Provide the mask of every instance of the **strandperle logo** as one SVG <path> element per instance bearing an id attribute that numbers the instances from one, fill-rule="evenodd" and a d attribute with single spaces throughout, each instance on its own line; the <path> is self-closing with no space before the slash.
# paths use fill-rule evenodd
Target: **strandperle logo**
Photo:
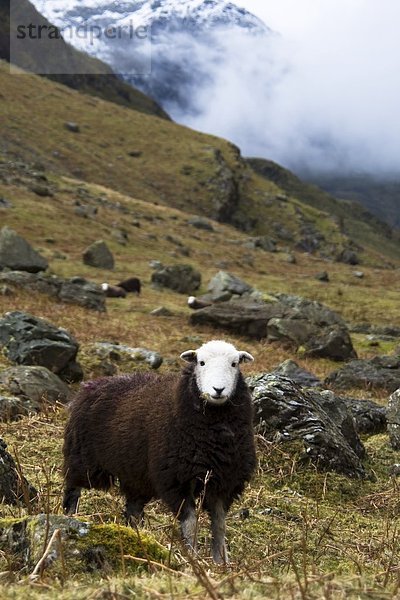
<path id="1" fill-rule="evenodd" d="M 30 23 L 28 24 L 20 24 L 15 27 L 17 32 L 16 39 L 23 40 L 28 38 L 32 40 L 41 40 L 46 38 L 50 40 L 59 39 L 63 39 L 66 41 L 71 41 L 75 39 L 84 40 L 88 40 L 91 45 L 97 40 L 104 38 L 108 40 L 119 40 L 128 39 L 132 40 L 136 39 L 141 40 L 145 40 L 149 38 L 150 34 L 149 28 L 144 26 L 135 27 L 132 23 L 123 27 L 119 26 L 111 26 L 104 28 L 94 25 L 84 25 L 76 27 L 66 27 L 61 29 L 52 25 Z"/>
<path id="2" fill-rule="evenodd" d="M 136 76 L 147 76 L 151 74 L 151 28 L 128 20 L 122 25 L 116 25 L 112 23 L 101 25 L 89 22 L 71 25 L 70 22 L 53 24 L 46 21 L 45 17 L 39 13 L 26 11 L 20 0 L 10 0 L 10 72 L 16 72 L 15 66 L 26 71 L 44 75 L 94 75 L 100 72 L 109 73 L 111 68 L 118 66 L 118 74 L 130 79 Z M 76 50 L 89 54 L 92 58 L 78 53 Z M 93 58 L 100 58 L 106 65 Z"/>

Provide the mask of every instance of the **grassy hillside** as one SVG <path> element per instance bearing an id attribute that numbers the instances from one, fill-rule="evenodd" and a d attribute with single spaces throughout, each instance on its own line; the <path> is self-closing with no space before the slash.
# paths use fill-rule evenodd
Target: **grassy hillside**
<path id="1" fill-rule="evenodd" d="M 66 305 L 39 293 L 13 289 L 12 295 L 0 294 L 0 315 L 9 310 L 26 310 L 72 332 L 80 344 L 79 357 L 87 379 L 98 374 L 90 348 L 95 341 L 111 341 L 158 350 L 164 357 L 163 371 L 180 369 L 179 353 L 221 335 L 218 330 L 191 327 L 185 295 L 151 288 L 151 259 L 167 264 L 191 263 L 203 276 L 201 293 L 206 291 L 208 280 L 223 267 L 266 293 L 283 292 L 297 294 L 326 303 L 351 323 L 396 324 L 400 299 L 400 270 L 376 268 L 395 250 L 372 223 L 358 222 L 368 233 L 363 279 L 354 278 L 352 267 L 294 249 L 305 229 L 324 234 L 323 251 L 349 243 L 335 214 L 327 213 L 329 206 L 311 206 L 301 194 L 254 173 L 234 146 L 223 140 L 197 133 L 168 121 L 123 108 L 32 75 L 10 76 L 6 65 L 0 65 L 0 96 L 3 118 L 0 122 L 0 198 L 7 201 L 0 210 L 0 223 L 16 229 L 49 260 L 50 272 L 62 277 L 84 276 L 93 281 L 114 283 L 133 274 L 143 281 L 143 295 L 107 301 L 107 313 L 99 314 L 74 305 Z M 257 438 L 259 466 L 241 501 L 235 503 L 227 521 L 232 568 L 216 568 L 208 558 L 209 536 L 205 517 L 200 520 L 200 559 L 191 562 L 182 557 L 177 572 L 152 563 L 133 575 L 121 535 L 118 548 L 122 571 L 99 571 L 77 574 L 62 568 L 56 573 L 45 568 L 42 577 L 33 583 L 11 553 L 0 553 L 0 596 L 5 599 L 93 600 L 232 599 L 292 599 L 394 598 L 399 591 L 398 536 L 396 525 L 399 513 L 398 482 L 390 476 L 390 466 L 400 461 L 384 434 L 365 439 L 373 481 L 353 481 L 331 473 L 320 474 L 300 461 L 299 446 L 288 447 Z M 61 514 L 61 450 L 66 411 L 63 406 L 51 406 L 40 414 L 12 423 L 0 423 L 0 436 L 18 459 L 23 472 L 40 492 L 36 512 Z M 322 379 L 338 366 L 328 360 L 307 358 L 284 347 L 225 334 L 224 338 L 252 353 L 257 360 L 246 368 L 246 374 L 270 371 L 290 357 Z M 99 524 L 122 524 L 122 501 L 116 490 L 108 493 L 84 493 L 79 509 L 81 518 Z M 144 529 L 173 551 L 180 550 L 174 520 L 159 502 L 148 505 Z M 84 266 L 81 254 L 96 239 L 105 239 L 117 261 L 113 272 Z M 396 342 L 386 341 L 372 347 L 366 335 L 352 336 L 360 358 L 395 352 Z M 277 237 L 284 227 L 286 239 L 278 238 L 281 252 L 269 253 L 248 243 L 250 234 L 256 232 Z M 195 212 L 215 217 L 213 232 L 189 227 L 188 217 Z M 17 518 L 25 514 L 24 508 L 1 505 L 0 518 Z M 353 393 L 386 404 L 387 394 L 362 391 Z M 162 304 L 172 312 L 170 317 L 154 317 L 151 311 Z M 316 282 L 315 274 L 328 269 L 331 283 Z M 79 123 L 79 134 L 65 128 L 67 120 Z M 288 264 L 286 246 L 292 250 L 297 262 Z M 91 218 L 84 218 L 77 208 L 91 209 Z M 7 358 L 0 352 L 0 370 L 8 365 Z M 126 365 L 118 363 L 117 372 L 125 372 Z"/>
<path id="2" fill-rule="evenodd" d="M 48 46 L 47 52 L 44 39 L 39 51 L 35 53 L 35 45 L 24 46 L 23 51 L 12 57 L 16 65 L 35 72 L 39 71 L 47 74 L 49 78 L 84 93 L 100 97 L 107 100 L 147 114 L 153 114 L 169 120 L 168 116 L 156 102 L 141 92 L 126 84 L 115 75 L 110 67 L 101 61 L 75 49 L 62 39 L 53 39 L 47 42 Z M 0 0 L 0 59 L 10 62 L 10 0 Z M 20 0 L 14 3 L 15 16 L 21 15 L 20 23 L 27 24 L 31 23 L 37 26 L 50 26 L 49 22 L 42 16 L 28 0 Z M 51 75 L 52 71 L 59 73 L 64 67 L 66 74 Z M 45 65 L 42 59 L 43 52 L 45 56 Z"/>
<path id="3" fill-rule="evenodd" d="M 3 155 L 0 165 L 0 198 L 6 198 L 13 206 L 0 211 L 1 222 L 16 229 L 49 259 L 51 271 L 61 276 L 82 275 L 96 281 L 117 281 L 130 274 L 139 275 L 144 283 L 142 296 L 108 301 L 108 313 L 99 314 L 74 306 L 61 304 L 44 295 L 15 290 L 13 297 L 0 295 L 0 314 L 13 309 L 27 310 L 73 332 L 81 346 L 79 358 L 91 377 L 90 346 L 95 341 L 106 340 L 159 350 L 165 358 L 163 370 L 179 369 L 179 353 L 221 334 L 209 328 L 190 327 L 185 295 L 151 289 L 149 260 L 156 259 L 168 264 L 190 262 L 203 274 L 202 290 L 221 265 L 266 292 L 291 292 L 322 301 L 341 312 L 349 321 L 389 324 L 397 319 L 400 296 L 400 272 L 366 267 L 364 280 L 354 279 L 351 267 L 336 263 L 329 266 L 332 283 L 325 285 L 315 281 L 313 275 L 327 267 L 323 259 L 296 252 L 297 264 L 287 264 L 284 253 L 271 254 L 258 249 L 242 249 L 247 236 L 231 226 L 213 222 L 214 232 L 196 230 L 187 226 L 188 212 L 126 196 L 110 188 L 41 170 L 37 164 L 13 160 Z M 399 508 L 397 483 L 388 475 L 390 465 L 398 461 L 398 454 L 390 449 L 387 436 L 379 435 L 365 441 L 376 481 L 352 481 L 334 474 L 319 474 L 299 461 L 299 448 L 287 448 L 258 439 L 259 470 L 241 500 L 233 506 L 228 523 L 232 568 L 216 568 L 206 557 L 209 543 L 206 518 L 200 520 L 200 561 L 193 566 L 182 558 L 177 574 L 154 565 L 133 576 L 127 559 L 121 572 L 94 572 L 78 575 L 65 571 L 58 576 L 45 569 L 42 579 L 30 584 L 26 572 L 17 572 L 11 555 L 1 555 L 0 597 L 15 600 L 39 598 L 74 600 L 90 598 L 188 599 L 203 598 L 225 599 L 340 598 L 393 598 L 398 585 L 396 520 Z M 0 423 L 0 435 L 18 457 L 23 472 L 39 490 L 39 505 L 36 510 L 60 514 L 62 483 L 60 468 L 62 437 L 66 414 L 64 407 L 49 407 L 44 413 L 12 423 Z M 232 335 L 223 337 L 254 354 L 256 361 L 245 372 L 267 372 L 289 357 L 295 360 L 322 378 L 338 366 L 324 359 L 304 359 L 277 345 L 271 346 Z M 118 493 L 84 492 L 80 508 L 81 518 L 98 523 L 122 523 L 122 501 Z M 144 531 L 153 534 L 163 544 L 179 551 L 172 518 L 160 503 L 153 502 L 147 507 Z M 90 242 L 102 237 L 115 254 L 116 266 L 113 273 L 82 265 L 82 252 Z M 364 336 L 354 336 L 355 345 L 361 357 L 393 351 L 394 342 L 372 349 Z M 47 176 L 54 191 L 53 197 L 40 197 L 31 190 Z M 93 219 L 84 219 L 75 212 L 77 202 L 99 210 Z M 25 510 L 2 505 L 0 517 L 21 517 Z M 149 312 L 161 304 L 172 310 L 172 317 L 155 318 Z M 127 235 L 127 245 L 121 245 L 114 234 L 122 229 Z M 370 394 L 376 401 L 387 402 L 384 394 Z M 249 518 L 242 518 L 242 508 L 248 509 Z M 0 354 L 0 368 L 8 364 Z M 181 255 L 182 246 L 189 252 L 189 257 Z"/>
<path id="4" fill-rule="evenodd" d="M 349 236 L 341 231 L 338 216 L 307 204 L 300 198 L 286 193 L 273 182 L 255 173 L 242 158 L 238 149 L 227 141 L 200 133 L 156 117 L 125 109 L 97 98 L 88 97 L 34 75 L 15 76 L 8 73 L 5 63 L 0 66 L 0 86 L 3 102 L 4 119 L 0 126 L 0 146 L 9 156 L 25 162 L 40 162 L 47 170 L 72 176 L 88 182 L 106 186 L 133 197 L 195 213 L 207 215 L 217 220 L 230 223 L 252 235 L 266 235 L 276 239 L 283 246 L 296 247 L 305 231 L 320 238 L 320 254 L 332 258 L 349 243 Z M 374 224 L 350 218 L 348 224 L 350 238 L 365 246 L 364 261 L 382 265 L 388 258 L 398 260 L 400 256 L 399 244 L 384 238 Z M 80 134 L 65 130 L 65 123 L 70 121 L 78 122 Z"/>

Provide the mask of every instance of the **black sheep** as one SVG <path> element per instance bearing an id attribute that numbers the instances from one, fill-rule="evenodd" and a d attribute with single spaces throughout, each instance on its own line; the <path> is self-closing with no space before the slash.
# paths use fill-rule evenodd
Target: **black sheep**
<path id="1" fill-rule="evenodd" d="M 119 287 L 125 290 L 126 292 L 131 293 L 137 293 L 139 296 L 141 292 L 141 280 L 135 277 L 131 277 L 131 278 L 125 280 L 117 284 L 117 287 Z"/>
<path id="2" fill-rule="evenodd" d="M 254 360 L 248 353 L 238 351 L 230 344 L 213 340 L 197 350 L 183 353 L 180 357 L 191 363 L 179 374 L 135 373 L 131 375 L 100 379 L 84 384 L 71 405 L 71 415 L 65 431 L 64 459 L 65 493 L 62 507 L 70 514 L 75 513 L 82 488 L 108 489 L 117 477 L 122 491 L 126 498 L 126 515 L 128 519 L 137 521 L 142 518 L 144 505 L 152 499 L 161 499 L 180 520 L 184 541 L 195 551 L 197 523 L 194 500 L 203 494 L 202 506 L 210 514 L 212 534 L 212 555 L 215 562 L 224 562 L 228 560 L 225 542 L 225 516 L 235 498 L 239 497 L 250 478 L 256 463 L 253 429 L 252 401 L 249 390 L 239 369 L 239 362 Z"/>

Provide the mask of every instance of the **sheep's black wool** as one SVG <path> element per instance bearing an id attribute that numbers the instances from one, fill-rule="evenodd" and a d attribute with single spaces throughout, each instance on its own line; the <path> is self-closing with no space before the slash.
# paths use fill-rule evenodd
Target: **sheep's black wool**
<path id="1" fill-rule="evenodd" d="M 141 282 L 139 278 L 135 277 L 131 277 L 117 284 L 117 287 L 121 288 L 127 292 L 130 293 L 136 293 L 140 296 L 141 290 Z"/>
<path id="2" fill-rule="evenodd" d="M 76 508 L 81 488 L 107 489 L 118 478 L 122 493 L 126 496 L 128 516 L 140 517 L 145 504 L 153 498 L 162 499 L 174 513 L 178 515 L 189 496 L 197 497 L 204 492 L 203 508 L 210 511 L 218 499 L 226 511 L 241 493 L 249 480 L 256 464 L 251 396 L 243 377 L 239 371 L 235 392 L 226 403 L 218 406 L 206 402 L 200 397 L 194 372 L 194 364 L 189 364 L 181 374 L 158 375 L 154 373 L 135 373 L 131 375 L 100 379 L 84 384 L 71 405 L 71 414 L 65 432 L 63 469 L 66 487 L 63 506 L 72 513 Z M 208 481 L 204 491 L 204 482 L 208 476 Z"/>

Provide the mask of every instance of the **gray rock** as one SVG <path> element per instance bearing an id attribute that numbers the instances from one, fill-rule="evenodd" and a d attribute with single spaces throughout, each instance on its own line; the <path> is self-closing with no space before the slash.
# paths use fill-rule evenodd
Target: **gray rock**
<path id="1" fill-rule="evenodd" d="M 33 273 L 46 270 L 48 266 L 47 260 L 31 247 L 31 245 L 13 230 L 5 226 L 0 230 L 0 269 L 6 268 Z"/>
<path id="2" fill-rule="evenodd" d="M 0 421 L 4 422 L 8 422 L 20 419 L 23 416 L 27 416 L 31 414 L 37 413 L 40 411 L 40 407 L 38 403 L 32 402 L 22 397 L 13 396 L 6 391 L 4 393 L 0 391 Z"/>
<path id="3" fill-rule="evenodd" d="M 324 271 L 315 275 L 315 279 L 322 282 L 329 282 L 330 280 L 329 275 L 327 271 Z"/>
<path id="4" fill-rule="evenodd" d="M 105 313 L 106 309 L 105 299 L 106 297 L 101 287 L 80 277 L 75 277 L 69 280 L 63 281 L 59 293 L 59 299 L 64 302 L 71 304 L 75 304 L 94 310 Z"/>
<path id="5" fill-rule="evenodd" d="M 58 578 L 65 570 L 72 576 L 102 571 L 105 578 L 114 572 L 119 573 L 127 567 L 129 571 L 142 568 L 141 563 L 125 565 L 122 561 L 121 553 L 115 551 L 120 545 L 123 538 L 125 547 L 130 549 L 130 553 L 145 561 L 168 562 L 169 551 L 158 543 L 153 536 L 136 531 L 133 527 L 119 526 L 112 524 L 97 524 L 62 515 L 41 514 L 18 519 L 0 519 L 0 552 L 13 557 L 13 564 L 18 565 L 18 569 L 28 572 L 32 571 L 42 557 L 44 549 L 52 538 L 54 540 L 43 566 L 46 575 L 53 580 Z M 42 578 L 42 570 L 37 573 L 37 579 Z M 60 537 L 53 538 L 57 530 Z M 35 579 L 31 574 L 31 580 L 33 584 Z"/>
<path id="6" fill-rule="evenodd" d="M 0 197 L 0 209 L 5 209 L 12 208 L 13 205 L 12 204 L 9 200 L 3 197 Z"/>
<path id="7" fill-rule="evenodd" d="M 382 389 L 393 392 L 400 387 L 400 355 L 395 356 L 378 356 L 368 360 L 353 360 L 339 370 L 332 373 L 326 378 L 324 383 L 337 389 L 349 389 L 353 388 L 370 389 Z"/>
<path id="8" fill-rule="evenodd" d="M 52 372 L 58 374 L 63 378 L 63 371 L 75 368 L 75 360 L 79 347 L 77 341 L 64 329 L 58 328 L 46 321 L 24 312 L 15 311 L 6 314 L 0 321 L 0 346 L 3 346 L 9 360 L 21 365 L 44 366 Z"/>
<path id="9" fill-rule="evenodd" d="M 97 207 L 93 207 L 89 205 L 83 205 L 79 204 L 79 205 L 75 207 L 74 211 L 75 215 L 88 219 L 92 219 L 96 217 L 98 213 L 98 209 Z"/>
<path id="10" fill-rule="evenodd" d="M 162 306 L 155 309 L 149 313 L 153 316 L 160 317 L 169 317 L 173 316 L 173 315 L 172 311 L 167 308 L 163 306 Z"/>
<path id="11" fill-rule="evenodd" d="M 373 435 L 386 432 L 387 428 L 387 408 L 369 400 L 344 397 L 339 396 L 340 400 L 346 403 L 348 410 L 351 412 L 357 432 L 361 434 Z M 325 391 L 324 394 L 334 394 L 330 391 Z"/>
<path id="12" fill-rule="evenodd" d="M 365 455 L 365 450 L 354 427 L 352 419 L 344 404 L 325 402 L 314 392 L 305 391 L 287 378 L 271 374 L 248 378 L 248 383 L 252 391 L 255 408 L 255 423 L 258 431 L 269 440 L 281 443 L 301 440 L 305 446 L 304 460 L 311 461 L 318 470 L 335 471 L 351 477 L 363 478 L 367 476 L 361 460 Z M 333 410 L 328 414 L 328 408 Z"/>
<path id="13" fill-rule="evenodd" d="M 346 327 L 336 326 L 327 327 L 312 333 L 308 339 L 304 342 L 305 352 L 305 356 L 316 358 L 328 358 L 337 361 L 343 361 L 357 358 L 357 355 L 353 347 L 350 335 Z"/>
<path id="14" fill-rule="evenodd" d="M 292 380 L 297 384 L 303 387 L 317 387 L 322 384 L 321 380 L 305 369 L 299 366 L 295 361 L 289 359 L 281 363 L 275 370 L 274 368 L 273 374 L 277 374 Z"/>
<path id="15" fill-rule="evenodd" d="M 193 312 L 190 316 L 190 323 L 195 326 L 202 325 L 207 325 L 256 339 L 264 339 L 267 335 L 267 326 L 270 320 L 276 315 L 282 314 L 283 308 L 279 303 L 264 304 L 250 303 L 244 303 L 239 302 L 228 302 L 216 304 Z"/>
<path id="16" fill-rule="evenodd" d="M 9 271 L 7 272 L 0 273 L 0 283 L 8 284 L 20 288 L 42 293 L 46 294 L 52 297 L 57 297 L 61 288 L 62 280 L 54 275 L 39 273 L 30 273 L 22 271 Z"/>
<path id="17" fill-rule="evenodd" d="M 97 268 L 112 270 L 114 267 L 114 258 L 106 243 L 102 240 L 98 240 L 92 244 L 84 251 L 83 256 L 83 260 L 84 264 Z"/>
<path id="18" fill-rule="evenodd" d="M 364 278 L 364 272 L 360 271 L 353 271 L 353 276 L 360 279 Z"/>
<path id="19" fill-rule="evenodd" d="M 107 342 L 94 343 L 93 347 L 96 353 L 102 358 L 108 358 L 112 361 L 118 362 L 122 358 L 127 359 L 133 363 L 147 363 L 152 369 L 157 369 L 161 366 L 163 359 L 161 355 L 154 351 L 143 348 L 134 348 L 121 344 L 114 344 Z"/>
<path id="20" fill-rule="evenodd" d="M 64 125 L 67 130 L 74 133 L 80 133 L 80 126 L 75 122 L 66 122 Z"/>
<path id="21" fill-rule="evenodd" d="M 240 295 L 252 291 L 252 287 L 248 284 L 237 277 L 225 271 L 219 271 L 210 281 L 207 288 L 212 297 L 213 301 L 225 293 Z"/>
<path id="22" fill-rule="evenodd" d="M 154 270 L 160 270 L 164 268 L 164 266 L 160 261 L 156 260 L 151 260 L 149 263 L 150 268 Z"/>
<path id="23" fill-rule="evenodd" d="M 400 388 L 394 391 L 389 398 L 387 413 L 388 429 L 389 436 L 392 447 L 396 450 L 400 450 Z"/>
<path id="24" fill-rule="evenodd" d="M 21 478 L 13 458 L 8 452 L 6 443 L 0 438 L 0 499 L 6 504 L 14 505 L 27 504 L 36 497 L 37 492 L 33 486 L 27 481 L 25 477 Z M 3 536 L 0 531 L 0 537 L 1 543 L 4 539 Z"/>
<path id="25" fill-rule="evenodd" d="M 334 311 L 329 308 L 324 304 L 298 296 L 279 293 L 274 295 L 280 302 L 294 311 L 292 314 L 294 318 L 304 318 L 320 326 L 331 325 L 339 325 L 346 326 L 344 319 Z"/>
<path id="26" fill-rule="evenodd" d="M 341 262 L 350 265 L 356 265 L 360 263 L 360 261 L 359 257 L 355 251 L 350 249 L 344 249 L 336 258 L 337 262 Z"/>
<path id="27" fill-rule="evenodd" d="M 201 284 L 201 274 L 190 265 L 182 264 L 171 266 L 165 266 L 152 272 L 151 280 L 154 287 L 161 288 L 165 287 L 182 294 L 191 294 L 197 290 L 198 290 Z"/>
<path id="28" fill-rule="evenodd" d="M 41 197 L 51 197 L 54 195 L 51 189 L 48 185 L 40 184 L 37 183 L 33 185 L 30 188 L 32 192 Z"/>
<path id="29" fill-rule="evenodd" d="M 67 402 L 69 395 L 69 388 L 61 379 L 44 367 L 33 366 L 20 366 L 18 367 L 12 367 L 0 372 L 0 383 L 2 388 L 8 390 L 12 395 L 24 398 L 32 403 L 32 406 L 39 409 L 42 402 L 46 401 L 50 403 L 61 402 Z"/>
<path id="30" fill-rule="evenodd" d="M 203 217 L 198 216 L 194 216 L 187 221 L 189 225 L 190 225 L 198 229 L 204 230 L 207 231 L 214 231 L 214 227 L 213 226 L 209 221 L 209 220 Z"/>

